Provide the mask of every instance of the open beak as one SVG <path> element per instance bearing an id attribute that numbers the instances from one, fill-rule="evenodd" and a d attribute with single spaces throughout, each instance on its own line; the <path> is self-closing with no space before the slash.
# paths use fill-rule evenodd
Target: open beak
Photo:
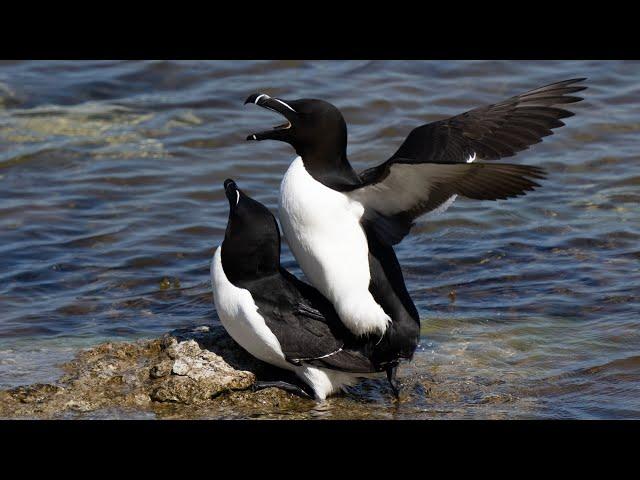
<path id="1" fill-rule="evenodd" d="M 280 114 L 286 119 L 285 123 L 272 128 L 271 130 L 255 133 L 247 136 L 247 140 L 254 140 L 258 141 L 268 139 L 283 140 L 288 132 L 292 127 L 292 123 L 295 119 L 297 115 L 296 111 L 293 107 L 283 100 L 275 98 L 263 93 L 254 93 L 248 97 L 244 103 L 252 103 Z"/>

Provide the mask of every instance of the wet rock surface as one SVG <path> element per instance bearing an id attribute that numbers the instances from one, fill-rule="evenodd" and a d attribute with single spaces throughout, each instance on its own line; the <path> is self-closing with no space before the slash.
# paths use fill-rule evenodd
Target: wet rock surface
<path id="1" fill-rule="evenodd" d="M 402 389 L 399 401 L 395 401 L 384 378 L 364 380 L 344 394 L 318 402 L 275 388 L 256 390 L 252 388 L 257 380 L 283 380 L 289 374 L 256 360 L 235 343 L 221 326 L 202 327 L 176 330 L 157 339 L 133 342 L 107 342 L 79 352 L 73 360 L 61 365 L 64 373 L 56 383 L 38 383 L 0 391 L 0 418 L 101 419 L 133 418 L 202 419 L 245 419 L 249 418 L 302 419 L 325 418 L 338 419 L 453 418 L 509 418 L 514 404 L 535 409 L 535 403 L 527 393 L 504 388 L 503 382 L 489 382 L 485 379 L 449 374 L 445 365 L 439 366 L 416 357 L 413 362 L 403 365 L 399 374 Z"/>
<path id="2" fill-rule="evenodd" d="M 251 388 L 258 374 L 266 378 L 274 374 L 273 370 L 245 353 L 226 333 L 222 327 L 199 327 L 195 329 L 176 330 L 156 340 L 132 342 L 109 342 L 79 352 L 73 360 L 63 365 L 64 374 L 56 384 L 36 384 L 0 391 L 0 418 L 65 418 L 95 413 L 96 418 L 109 411 L 114 417 L 144 411 L 161 416 L 165 410 L 168 416 L 192 417 L 188 412 L 197 411 L 197 416 L 216 416 L 216 405 L 226 410 L 237 402 L 252 403 L 269 402 L 277 408 L 282 402 L 293 403 L 299 400 L 287 393 L 276 389 L 253 392 Z M 243 395 L 229 396 L 221 401 L 220 396 L 243 390 Z M 115 408 L 120 414 L 113 414 Z"/>

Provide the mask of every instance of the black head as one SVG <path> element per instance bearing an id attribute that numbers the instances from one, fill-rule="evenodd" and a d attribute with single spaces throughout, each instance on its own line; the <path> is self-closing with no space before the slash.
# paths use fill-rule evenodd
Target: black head
<path id="1" fill-rule="evenodd" d="M 319 156 L 345 156 L 347 141 L 347 127 L 341 112 L 333 105 L 325 101 L 313 99 L 304 99 L 289 101 L 271 97 L 267 94 L 255 93 L 246 98 L 245 104 L 252 103 L 280 114 L 286 119 L 286 123 L 269 130 L 249 135 L 246 139 L 259 141 L 268 139 L 281 141 L 291 144 L 300 157 Z"/>
<path id="2" fill-rule="evenodd" d="M 231 282 L 255 279 L 276 273 L 280 265 L 280 236 L 279 229 L 274 216 L 265 206 L 244 194 L 230 178 L 224 181 L 225 193 L 230 205 L 229 217 L 222 248 L 222 262 L 225 273 Z"/>

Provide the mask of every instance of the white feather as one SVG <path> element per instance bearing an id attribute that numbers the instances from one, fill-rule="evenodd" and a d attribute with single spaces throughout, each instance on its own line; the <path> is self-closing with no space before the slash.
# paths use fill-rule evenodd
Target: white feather
<path id="1" fill-rule="evenodd" d="M 281 345 L 260 314 L 251 294 L 248 290 L 236 287 L 228 279 L 222 266 L 221 255 L 222 247 L 218 247 L 212 260 L 211 269 L 211 275 L 214 301 L 221 323 L 234 340 L 253 356 L 269 364 L 294 372 L 313 389 L 316 399 L 322 400 L 346 386 L 354 384 L 360 377 L 367 377 L 372 375 L 355 374 L 324 369 L 306 365 L 296 366 L 286 361 Z"/>
<path id="2" fill-rule="evenodd" d="M 343 323 L 357 336 L 368 333 L 383 334 L 391 320 L 369 292 L 370 275 L 367 238 L 359 222 L 365 210 L 361 204 L 315 180 L 306 170 L 301 158 L 297 156 L 287 171 L 281 184 L 279 212 L 281 225 L 288 243 L 301 268 L 311 283 L 332 302 Z"/>
<path id="3" fill-rule="evenodd" d="M 334 371 L 310 366 L 303 366 L 297 373 L 302 379 L 314 389 L 315 396 L 319 400 L 324 400 L 328 396 L 343 390 L 345 387 L 353 385 L 357 382 L 359 377 L 372 377 L 377 374 L 362 375 L 358 375 L 345 372 Z"/>
<path id="4" fill-rule="evenodd" d="M 221 322 L 231 337 L 246 350 L 255 357 L 270 364 L 289 369 L 291 365 L 286 360 L 278 340 L 266 324 L 263 317 L 258 313 L 258 309 L 249 290 L 236 287 L 228 280 L 222 266 L 221 256 L 222 246 L 216 250 L 212 261 L 211 272 L 214 302 Z"/>
<path id="5" fill-rule="evenodd" d="M 447 210 L 455 201 L 457 199 L 457 195 L 453 195 L 447 199 L 444 203 L 435 209 L 428 213 L 428 215 L 437 215 L 441 214 Z M 476 160 L 476 152 L 472 152 L 474 153 L 466 160 L 466 163 L 471 163 Z"/>
<path id="6" fill-rule="evenodd" d="M 467 171 L 463 164 L 439 164 L 435 163 L 405 164 L 398 163 L 392 165 L 388 175 L 381 181 L 349 192 L 349 197 L 367 207 L 387 215 L 393 215 L 409 210 L 421 201 L 426 202 L 429 198 L 430 192 L 434 184 L 439 182 L 446 183 L 457 177 L 463 171 Z M 452 195 L 438 207 L 427 213 L 436 214 L 444 212 L 453 204 L 458 195 Z M 466 159 L 466 163 L 472 163 L 476 158 L 475 152 Z"/>

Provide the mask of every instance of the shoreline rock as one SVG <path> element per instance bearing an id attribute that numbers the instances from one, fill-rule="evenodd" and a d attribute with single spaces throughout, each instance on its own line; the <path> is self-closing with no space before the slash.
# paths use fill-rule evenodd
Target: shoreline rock
<path id="1" fill-rule="evenodd" d="M 153 340 L 130 342 L 107 342 L 79 352 L 74 359 L 62 365 L 64 375 L 53 384 L 33 384 L 0 391 L 0 418 L 50 418 L 99 417 L 108 412 L 108 418 L 135 413 L 188 418 L 206 416 L 217 418 L 229 416 L 228 407 L 235 406 L 239 415 L 251 415 L 243 405 L 250 409 L 257 403 L 278 409 L 282 406 L 306 405 L 307 410 L 311 402 L 278 389 L 267 389 L 255 392 L 251 390 L 257 376 L 267 379 L 273 376 L 275 369 L 253 358 L 234 342 L 221 326 L 203 326 L 192 329 L 178 329 Z"/>
<path id="2" fill-rule="evenodd" d="M 332 397 L 321 403 L 279 389 L 271 388 L 255 391 L 251 388 L 257 380 L 282 380 L 293 374 L 270 366 L 254 358 L 235 343 L 222 326 L 203 326 L 195 328 L 175 330 L 155 339 L 130 342 L 107 342 L 77 352 L 74 358 L 60 366 L 63 372 L 56 382 L 38 383 L 0 390 L 0 419 L 151 419 L 155 418 L 176 419 L 311 419 L 320 418 L 343 419 L 369 419 L 454 417 L 479 402 L 478 391 L 495 394 L 493 386 L 483 387 L 468 379 L 444 381 L 436 374 L 437 366 L 432 366 L 418 359 L 403 368 L 401 375 L 402 389 L 400 402 L 395 401 L 384 379 L 364 379 L 347 394 Z M 491 405 L 483 404 L 479 409 L 490 410 Z"/>

